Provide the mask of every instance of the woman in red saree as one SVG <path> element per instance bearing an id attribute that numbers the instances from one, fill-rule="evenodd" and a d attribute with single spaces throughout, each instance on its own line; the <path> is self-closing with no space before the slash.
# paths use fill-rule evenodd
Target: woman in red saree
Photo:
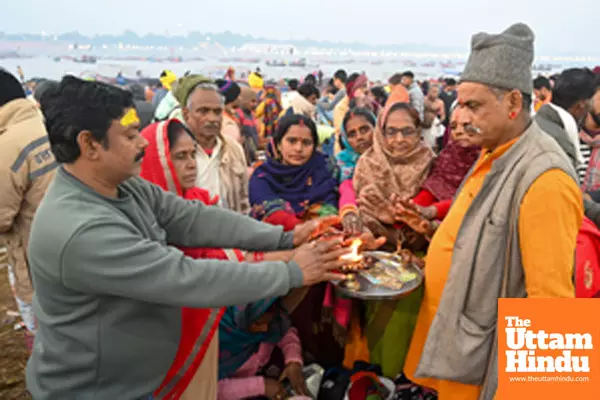
<path id="1" fill-rule="evenodd" d="M 218 344 L 217 331 L 224 309 L 208 309 L 182 308 L 182 332 L 177 353 L 165 378 L 153 395 L 153 399 L 217 399 L 218 363 Z M 207 191 L 194 186 L 197 174 L 195 157 L 196 143 L 193 137 L 180 121 L 172 119 L 151 125 L 143 130 L 142 134 L 149 143 L 142 163 L 141 177 L 188 200 L 198 200 L 209 205 L 215 204 L 219 199 L 211 199 Z M 244 259 L 244 255 L 239 250 L 198 248 L 182 248 L 183 253 L 187 256 L 194 258 L 226 259 L 240 261 Z M 278 252 L 268 254 L 269 259 L 276 257 L 282 259 L 291 256 L 291 252 Z M 266 258 L 263 253 L 250 253 L 245 256 L 251 260 L 260 261 Z"/>

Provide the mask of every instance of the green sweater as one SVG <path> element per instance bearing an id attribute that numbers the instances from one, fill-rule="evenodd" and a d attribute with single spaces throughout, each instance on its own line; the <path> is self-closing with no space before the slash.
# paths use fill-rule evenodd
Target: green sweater
<path id="1" fill-rule="evenodd" d="M 38 321 L 38 331 L 33 352 L 27 367 L 27 386 L 34 399 L 134 399 L 146 397 L 159 386 L 175 356 L 180 336 L 181 307 L 218 307 L 247 303 L 266 297 L 283 295 L 293 288 L 302 286 L 302 272 L 296 263 L 268 262 L 253 264 L 188 258 L 177 248 L 168 246 L 237 248 L 258 251 L 288 249 L 293 246 L 293 237 L 278 228 L 230 211 L 182 199 L 139 178 L 133 178 L 120 185 L 118 199 L 103 197 L 60 168 L 37 212 L 32 226 L 28 257 L 35 290 L 33 305 Z"/>

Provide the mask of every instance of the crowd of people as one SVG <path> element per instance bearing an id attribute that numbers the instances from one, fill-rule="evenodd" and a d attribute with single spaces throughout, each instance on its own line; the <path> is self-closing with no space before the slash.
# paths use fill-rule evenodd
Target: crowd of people
<path id="1" fill-rule="evenodd" d="M 493 400 L 497 386 L 496 322 L 498 297 L 600 297 L 600 69 L 572 68 L 552 77 L 532 77 L 534 34 L 525 24 L 515 24 L 499 34 L 480 33 L 473 36 L 471 53 L 460 78 L 417 82 L 411 71 L 391 75 L 386 86 L 372 83 L 365 74 L 340 70 L 319 89 L 317 78 L 290 79 L 285 90 L 265 83 L 259 71 L 250 75 L 247 82 L 236 81 L 233 69 L 216 82 L 196 73 L 177 77 L 164 70 L 158 91 L 135 86 L 125 88 L 66 76 L 60 81 L 40 82 L 29 100 L 20 82 L 6 70 L 0 70 L 0 185 L 0 244 L 7 248 L 8 272 L 31 352 L 27 368 L 27 387 L 34 399 L 256 399 L 315 398 L 326 400 L 398 399 Z M 338 226 L 345 238 L 361 237 L 364 248 L 404 253 L 425 272 L 424 285 L 399 300 L 364 301 L 340 296 L 330 281 L 345 278 L 339 272 L 350 249 L 346 239 L 314 240 L 329 225 Z M 308 366 L 322 370 L 317 386 L 309 385 Z"/>

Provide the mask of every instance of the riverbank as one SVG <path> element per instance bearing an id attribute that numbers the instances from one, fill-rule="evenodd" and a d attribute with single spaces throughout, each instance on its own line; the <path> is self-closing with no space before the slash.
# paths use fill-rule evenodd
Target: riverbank
<path id="1" fill-rule="evenodd" d="M 22 330 L 14 331 L 14 325 L 20 318 L 12 316 L 17 309 L 14 301 L 9 283 L 6 269 L 4 265 L 0 265 L 0 399 L 7 400 L 21 400 L 32 399 L 26 391 L 25 382 L 25 368 L 29 354 L 23 338 L 24 333 Z"/>

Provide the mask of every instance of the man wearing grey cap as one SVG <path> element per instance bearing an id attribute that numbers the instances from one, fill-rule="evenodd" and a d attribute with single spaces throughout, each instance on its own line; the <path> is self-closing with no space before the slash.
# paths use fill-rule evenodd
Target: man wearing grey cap
<path id="1" fill-rule="evenodd" d="M 464 400 L 493 399 L 497 386 L 497 299 L 503 297 L 515 298 L 534 297 L 574 297 L 572 278 L 576 237 L 582 218 L 582 196 L 573 167 L 554 139 L 542 131 L 530 116 L 532 87 L 531 66 L 533 59 L 534 33 L 525 24 L 516 24 L 499 34 L 480 33 L 473 36 L 470 56 L 463 72 L 458 90 L 457 123 L 472 137 L 479 137 L 483 148 L 481 156 L 463 182 L 451 209 L 431 241 L 428 253 L 424 297 L 405 367 L 406 375 L 416 383 L 438 391 L 440 398 L 452 397 Z"/>

